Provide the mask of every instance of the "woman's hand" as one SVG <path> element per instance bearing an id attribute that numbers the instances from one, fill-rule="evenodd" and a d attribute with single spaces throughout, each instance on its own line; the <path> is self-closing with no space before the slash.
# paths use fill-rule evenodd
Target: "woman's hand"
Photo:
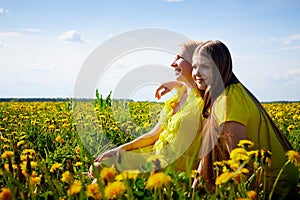
<path id="1" fill-rule="evenodd" d="M 95 178 L 94 173 L 94 168 L 96 168 L 99 172 L 101 170 L 101 166 L 99 162 L 94 162 L 93 165 L 91 165 L 88 172 L 83 172 L 82 174 L 89 176 L 87 177 Z"/>
<path id="2" fill-rule="evenodd" d="M 163 83 L 157 88 L 155 95 L 155 97 L 159 100 L 161 97 L 162 96 L 168 93 L 172 90 L 175 89 L 179 92 L 183 92 L 184 93 L 187 89 L 185 84 L 181 82 L 175 81 L 171 81 Z"/>
<path id="3" fill-rule="evenodd" d="M 101 162 L 104 158 L 108 158 L 114 156 L 120 156 L 121 148 L 119 147 L 112 149 L 108 151 L 107 151 L 99 156 L 99 157 L 94 160 L 94 162 Z"/>

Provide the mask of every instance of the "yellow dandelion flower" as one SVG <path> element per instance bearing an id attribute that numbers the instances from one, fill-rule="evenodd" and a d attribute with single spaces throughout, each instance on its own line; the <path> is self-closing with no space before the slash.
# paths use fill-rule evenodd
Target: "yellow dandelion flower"
<path id="1" fill-rule="evenodd" d="M 257 155 L 256 156 L 256 160 L 257 162 L 265 165 L 266 163 L 269 166 L 271 166 L 271 152 L 265 149 L 260 149 L 262 150 L 259 150 Z"/>
<path id="2" fill-rule="evenodd" d="M 116 180 L 121 181 L 121 180 L 130 179 L 136 179 L 138 176 L 140 172 L 139 170 L 133 170 L 129 171 L 123 171 L 119 174 L 116 176 Z"/>
<path id="3" fill-rule="evenodd" d="M 80 156 L 78 155 L 77 155 L 72 158 L 75 160 L 80 160 Z"/>
<path id="4" fill-rule="evenodd" d="M 53 130 L 55 129 L 55 126 L 54 125 L 50 125 L 49 124 L 48 129 Z"/>
<path id="5" fill-rule="evenodd" d="M 253 142 L 249 140 L 240 140 L 238 144 L 238 146 L 246 149 L 250 148 L 254 146 L 254 142 Z"/>
<path id="6" fill-rule="evenodd" d="M 26 171 L 26 167 L 25 170 L 22 170 L 22 174 L 26 177 L 28 177 L 28 173 Z M 32 177 L 32 172 L 31 175 Z"/>
<path id="7" fill-rule="evenodd" d="M 41 179 L 41 177 L 31 177 L 30 182 L 31 185 L 35 185 L 40 183 Z"/>
<path id="8" fill-rule="evenodd" d="M 2 158 L 7 158 L 5 159 L 11 158 L 14 154 L 14 152 L 10 151 L 6 151 L 2 154 Z"/>
<path id="9" fill-rule="evenodd" d="M 230 158 L 233 160 L 240 161 L 246 161 L 246 162 L 250 159 L 248 155 L 246 150 L 242 148 L 235 148 L 235 150 L 234 148 L 230 154 Z"/>
<path id="10" fill-rule="evenodd" d="M 5 142 L 10 143 L 10 139 L 9 139 L 2 137 L 0 138 Z"/>
<path id="11" fill-rule="evenodd" d="M 98 184 L 93 183 L 88 185 L 87 184 L 86 191 L 86 197 L 91 197 L 98 200 L 98 199 L 102 199 L 102 197 L 99 186 Z"/>
<path id="12" fill-rule="evenodd" d="M 287 128 L 288 132 L 290 132 L 296 127 L 293 125 L 289 125 Z"/>
<path id="13" fill-rule="evenodd" d="M 68 128 L 69 126 L 69 124 L 65 123 L 61 126 L 64 128 Z"/>
<path id="14" fill-rule="evenodd" d="M 27 155 L 21 155 L 20 158 L 21 161 L 27 161 Z"/>
<path id="15" fill-rule="evenodd" d="M 34 177 L 36 177 L 37 176 L 37 172 L 36 171 L 32 171 L 32 172 L 31 176 Z M 41 174 L 41 176 L 42 176 L 42 175 Z"/>
<path id="16" fill-rule="evenodd" d="M 161 172 L 157 172 L 159 173 L 154 173 L 150 175 L 147 181 L 146 185 L 146 189 L 157 189 L 163 187 L 161 186 L 165 186 L 172 181 L 171 177 L 170 176 L 165 174 Z"/>
<path id="17" fill-rule="evenodd" d="M 56 170 L 62 167 L 62 164 L 60 163 L 56 163 L 54 164 L 53 164 L 50 170 L 51 173 L 55 172 Z"/>
<path id="18" fill-rule="evenodd" d="M 10 171 L 9 168 L 9 164 L 5 163 L 7 164 L 4 164 L 4 170 L 6 171 Z M 16 164 L 13 164 L 12 167 L 15 171 L 18 167 Z"/>
<path id="19" fill-rule="evenodd" d="M 5 144 L 6 145 L 3 145 L 4 150 L 5 149 L 9 149 L 10 146 Z"/>
<path id="20" fill-rule="evenodd" d="M 224 171 L 228 171 L 230 169 L 234 171 L 238 169 L 240 165 L 239 160 L 228 160 L 223 162 L 227 165 L 225 166 L 226 170 Z"/>
<path id="21" fill-rule="evenodd" d="M 2 188 L 2 190 L 0 194 L 0 200 L 12 200 L 13 198 L 12 194 L 9 188 Z"/>
<path id="22" fill-rule="evenodd" d="M 69 195 L 73 195 L 77 194 L 81 191 L 82 187 L 81 182 L 78 181 L 74 181 L 74 182 L 70 187 L 67 192 Z"/>
<path id="23" fill-rule="evenodd" d="M 275 116 L 276 119 L 280 118 L 284 116 L 284 114 L 281 110 L 280 112 L 277 112 Z"/>
<path id="24" fill-rule="evenodd" d="M 38 163 L 37 165 L 37 162 L 33 161 L 30 161 L 30 165 L 32 169 L 33 168 L 37 167 Z M 25 170 L 26 168 L 26 164 L 28 163 L 24 162 L 23 163 L 25 166 Z"/>
<path id="25" fill-rule="evenodd" d="M 9 171 L 9 165 L 8 164 L 4 164 L 4 169 L 5 171 Z"/>
<path id="26" fill-rule="evenodd" d="M 257 194 L 256 191 L 250 190 L 251 191 L 247 191 L 247 195 L 249 199 L 254 200 L 258 199 L 257 198 Z"/>
<path id="27" fill-rule="evenodd" d="M 262 148 L 261 152 L 260 152 L 262 157 L 265 158 L 270 158 L 271 156 L 271 152 L 267 150 L 263 149 Z"/>
<path id="28" fill-rule="evenodd" d="M 60 143 L 64 143 L 64 140 L 61 136 L 57 136 L 56 139 L 56 141 Z"/>
<path id="29" fill-rule="evenodd" d="M 220 161 L 216 161 L 212 164 L 215 166 L 220 166 L 220 167 L 224 166 L 224 163 Z"/>
<path id="30" fill-rule="evenodd" d="M 23 154 L 28 154 L 32 156 L 35 156 L 36 152 L 35 154 L 35 150 L 31 149 L 25 149 L 23 152 Z"/>
<path id="31" fill-rule="evenodd" d="M 75 152 L 77 154 L 81 153 L 80 152 L 80 148 L 78 147 L 76 147 Z"/>
<path id="32" fill-rule="evenodd" d="M 82 164 L 82 162 L 76 162 L 75 164 L 76 168 L 77 166 L 81 166 Z"/>
<path id="33" fill-rule="evenodd" d="M 26 141 L 22 140 L 18 142 L 17 145 L 18 147 L 24 144 L 25 142 Z"/>
<path id="34" fill-rule="evenodd" d="M 190 174 L 191 178 L 198 178 L 200 174 L 199 174 L 198 170 L 192 170 L 191 172 L 191 176 Z"/>
<path id="35" fill-rule="evenodd" d="M 259 153 L 259 151 L 257 150 L 251 150 L 253 151 L 248 151 L 247 154 L 253 159 L 258 157 Z"/>
<path id="36" fill-rule="evenodd" d="M 220 185 L 225 183 L 229 181 L 229 180 L 233 178 L 234 174 L 234 172 L 225 172 L 223 173 L 219 176 L 217 177 L 216 181 L 216 185 Z"/>
<path id="37" fill-rule="evenodd" d="M 300 166 L 300 156 L 298 152 L 297 151 L 289 150 L 290 151 L 286 152 L 286 154 L 288 158 L 288 160 L 296 166 Z"/>
<path id="38" fill-rule="evenodd" d="M 122 195 L 126 191 L 126 187 L 124 183 L 122 182 L 117 181 L 115 182 L 110 183 L 105 187 L 104 191 L 105 197 L 108 199 L 116 199 Z"/>
<path id="39" fill-rule="evenodd" d="M 297 114 L 293 116 L 293 120 L 295 120 L 295 121 L 299 119 L 299 116 Z"/>
<path id="40" fill-rule="evenodd" d="M 100 173 L 100 177 L 102 180 L 113 181 L 115 177 L 117 174 L 117 170 L 115 168 L 111 167 L 111 168 L 106 167 L 102 169 Z"/>
<path id="41" fill-rule="evenodd" d="M 65 171 L 62 175 L 61 181 L 64 182 L 68 182 L 72 179 L 72 175 L 69 171 Z"/>
<path id="42" fill-rule="evenodd" d="M 23 154 L 28 155 L 30 156 L 28 157 L 32 159 L 34 156 L 35 158 L 35 151 L 32 149 L 26 149 L 23 151 Z"/>
<path id="43" fill-rule="evenodd" d="M 246 168 L 242 168 L 241 171 L 241 173 L 246 174 L 250 173 L 248 172 L 250 171 Z"/>

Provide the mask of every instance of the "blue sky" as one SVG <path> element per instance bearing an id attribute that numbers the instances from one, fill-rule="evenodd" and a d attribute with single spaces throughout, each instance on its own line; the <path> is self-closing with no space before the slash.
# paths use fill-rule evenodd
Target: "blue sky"
<path id="1" fill-rule="evenodd" d="M 296 0 L 255 0 L 251 1 L 241 0 L 213 0 L 209 1 L 191 0 L 174 1 L 154 0 L 104 0 L 100 1 L 92 0 L 39 1 L 25 0 L 27 1 L 0 0 L 0 97 L 72 97 L 76 79 L 81 67 L 90 54 L 105 41 L 127 31 L 144 28 L 158 28 L 172 30 L 193 39 L 202 40 L 217 39 L 223 41 L 229 48 L 232 54 L 234 62 L 234 71 L 242 82 L 262 101 L 287 100 L 300 100 L 300 94 L 297 89 L 300 84 L 300 2 Z M 140 95 L 141 100 L 152 100 L 154 95 L 153 87 L 145 87 Z M 100 92 L 105 94 L 114 89 L 111 83 L 102 83 Z M 173 55 L 165 55 L 160 62 L 166 64 L 171 62 Z M 118 80 L 117 72 L 114 71 L 107 75 L 112 82 Z M 118 61 L 117 65 L 130 65 L 134 58 L 128 58 L 126 62 Z M 139 101 L 139 94 L 134 94 Z"/>

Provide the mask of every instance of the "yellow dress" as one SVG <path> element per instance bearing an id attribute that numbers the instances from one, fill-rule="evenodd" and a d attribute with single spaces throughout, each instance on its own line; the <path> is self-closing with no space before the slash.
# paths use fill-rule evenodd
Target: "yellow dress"
<path id="1" fill-rule="evenodd" d="M 202 98 L 198 94 L 196 89 L 192 89 L 189 93 L 186 101 L 182 104 L 180 109 L 174 114 L 174 105 L 179 102 L 177 93 L 175 95 L 165 102 L 165 106 L 161 112 L 159 122 L 161 126 L 164 130 L 160 135 L 153 147 L 155 154 L 164 156 L 166 161 L 165 165 L 168 165 L 172 163 L 176 170 L 185 171 L 190 167 L 194 169 L 198 167 L 200 159 L 198 158 L 198 154 L 201 144 L 201 134 L 202 124 L 201 113 L 203 106 L 203 102 Z"/>
<path id="2" fill-rule="evenodd" d="M 259 142 L 260 144 L 260 149 L 264 148 L 271 151 L 271 166 L 268 170 L 268 174 L 267 176 L 271 187 L 280 170 L 287 160 L 284 149 L 283 148 L 275 133 L 271 127 L 270 122 L 265 120 L 262 113 L 260 111 L 241 84 L 233 84 L 228 87 L 225 90 L 217 99 L 214 105 L 213 110 L 219 125 L 227 121 L 236 121 L 246 126 L 246 135 L 247 139 L 253 141 L 255 144 L 254 149 L 259 149 Z M 290 163 L 285 169 L 283 173 L 280 177 L 279 183 L 277 185 L 275 193 L 280 194 L 286 194 L 290 192 L 291 188 L 294 188 L 297 184 L 299 175 L 298 171 L 294 165 Z"/>
<path id="3" fill-rule="evenodd" d="M 102 160 L 103 164 L 110 166 L 114 164 L 117 169 L 121 171 L 124 170 L 140 170 L 142 166 L 152 158 L 159 158 L 161 162 L 160 167 L 164 168 L 172 164 L 175 170 L 181 171 L 185 171 L 191 167 L 195 170 L 198 166 L 200 161 L 198 154 L 201 143 L 201 130 L 202 126 L 201 113 L 203 105 L 203 100 L 198 94 L 196 89 L 192 89 L 188 94 L 186 101 L 182 104 L 180 109 L 174 114 L 174 105 L 179 102 L 178 94 L 176 94 L 166 101 L 165 105 L 160 114 L 159 122 L 163 130 L 160 134 L 159 138 L 153 145 L 129 151 L 123 151 L 119 161 L 114 155 L 108 159 Z"/>

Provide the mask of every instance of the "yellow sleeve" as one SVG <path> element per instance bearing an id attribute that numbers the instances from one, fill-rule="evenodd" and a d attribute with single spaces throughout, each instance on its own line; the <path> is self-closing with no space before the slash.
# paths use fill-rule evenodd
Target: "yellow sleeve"
<path id="1" fill-rule="evenodd" d="M 176 94 L 174 95 L 169 99 L 165 102 L 165 106 L 163 108 L 160 113 L 160 116 L 158 121 L 162 128 L 166 129 L 168 125 L 168 121 L 169 121 L 173 114 L 173 107 L 176 102 L 178 102 L 178 95 Z"/>

